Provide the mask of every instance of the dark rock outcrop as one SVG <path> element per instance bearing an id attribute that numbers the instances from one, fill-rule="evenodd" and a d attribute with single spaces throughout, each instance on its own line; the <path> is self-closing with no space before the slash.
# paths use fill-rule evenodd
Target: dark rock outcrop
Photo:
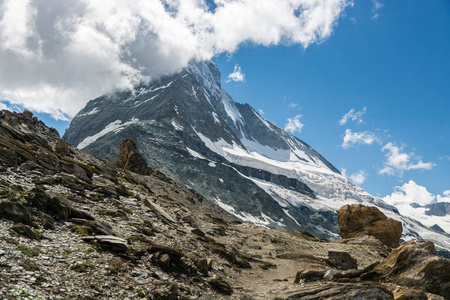
<path id="1" fill-rule="evenodd" d="M 115 162 L 119 167 L 129 170 L 136 173 L 144 175 L 148 175 L 151 173 L 151 169 L 147 166 L 147 162 L 137 149 L 137 144 L 136 140 L 131 138 L 127 138 L 121 142 L 120 147 L 119 153 Z"/>
<path id="2" fill-rule="evenodd" d="M 376 238 L 389 247 L 397 247 L 402 231 L 402 226 L 401 222 L 388 218 L 375 207 L 370 207 L 359 204 L 354 204 L 352 205 L 345 205 L 339 209 L 338 214 L 339 233 L 342 238 L 352 238 L 366 235 L 370 235 Z"/>
<path id="3" fill-rule="evenodd" d="M 27 224 L 31 224 L 31 215 L 28 209 L 23 205 L 21 203 L 9 201 L 4 201 L 0 202 L 0 217 L 3 218 L 22 223 Z"/>
<path id="4" fill-rule="evenodd" d="M 352 269 L 356 269 L 357 267 L 357 260 L 350 256 L 351 255 L 347 252 L 341 251 L 334 251 L 330 250 L 328 253 L 328 259 L 334 263 L 339 269 L 347 270 Z"/>
<path id="5" fill-rule="evenodd" d="M 215 290 L 224 295 L 231 295 L 233 292 L 233 290 L 229 283 L 225 281 L 226 280 L 219 278 L 215 278 L 217 279 L 212 279 L 208 281 L 209 285 Z"/>

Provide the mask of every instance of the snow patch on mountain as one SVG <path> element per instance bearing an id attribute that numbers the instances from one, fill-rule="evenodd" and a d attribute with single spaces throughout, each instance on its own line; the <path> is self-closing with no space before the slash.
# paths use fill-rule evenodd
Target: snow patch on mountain
<path id="1" fill-rule="evenodd" d="M 272 131 L 274 130 L 267 120 L 266 120 L 255 111 L 253 110 L 254 113 L 266 127 Z"/>
<path id="2" fill-rule="evenodd" d="M 125 127 L 129 125 L 139 121 L 139 119 L 131 118 L 133 119 L 129 121 L 124 123 L 123 124 L 121 120 L 117 120 L 108 124 L 105 128 L 96 134 L 95 135 L 86 137 L 83 141 L 78 144 L 77 147 L 78 149 L 82 149 L 93 143 L 100 138 L 111 132 L 117 133 L 123 129 Z"/>
<path id="3" fill-rule="evenodd" d="M 186 148 L 190 154 L 191 155 L 196 158 L 207 160 L 208 159 L 199 153 L 187 147 Z"/>
<path id="4" fill-rule="evenodd" d="M 87 116 L 95 114 L 101 111 L 96 107 L 94 109 L 86 113 L 78 115 L 78 117 Z"/>
<path id="5" fill-rule="evenodd" d="M 175 130 L 179 131 L 183 131 L 184 129 L 185 128 L 174 120 L 171 121 L 173 127 L 174 127 Z"/>
<path id="6" fill-rule="evenodd" d="M 223 89 L 221 95 L 223 105 L 226 112 L 229 117 L 233 122 L 236 127 L 238 123 L 245 124 L 245 121 L 243 117 L 239 111 L 236 107 L 233 100 L 231 98 Z"/>

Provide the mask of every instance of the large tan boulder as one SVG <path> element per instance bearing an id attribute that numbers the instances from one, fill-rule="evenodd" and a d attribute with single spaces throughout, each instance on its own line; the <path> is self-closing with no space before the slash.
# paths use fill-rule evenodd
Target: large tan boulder
<path id="1" fill-rule="evenodd" d="M 148 166 L 145 159 L 139 152 L 136 145 L 137 144 L 136 140 L 131 138 L 127 138 L 121 142 L 119 151 L 118 156 L 115 162 L 118 166 L 131 171 L 137 173 L 144 175 L 148 175 L 151 173 L 151 169 Z"/>
<path id="2" fill-rule="evenodd" d="M 399 241 L 402 231 L 402 226 L 401 222 L 388 218 L 375 207 L 370 207 L 359 204 L 355 204 L 351 205 L 346 205 L 340 208 L 338 212 L 338 220 L 340 236 L 345 239 L 359 237 L 367 235 L 373 236 L 384 244 L 390 247 L 394 247 L 398 246 Z"/>
<path id="3" fill-rule="evenodd" d="M 427 292 L 437 294 L 446 297 L 450 296 L 450 260 L 436 255 L 435 254 L 434 243 L 426 241 L 409 241 L 402 244 L 391 252 L 387 258 L 381 264 L 374 268 L 374 271 L 384 276 L 385 280 L 391 282 L 404 286 L 422 288 Z"/>

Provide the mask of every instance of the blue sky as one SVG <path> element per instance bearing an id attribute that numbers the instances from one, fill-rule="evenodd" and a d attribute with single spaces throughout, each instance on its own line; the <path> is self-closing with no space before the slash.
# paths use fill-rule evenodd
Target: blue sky
<path id="1" fill-rule="evenodd" d="M 234 0 L 235 5 L 225 3 L 212 15 L 197 8 L 193 1 L 183 1 L 177 9 L 181 12 L 176 18 L 162 14 L 166 23 L 158 33 L 169 40 L 150 40 L 145 49 L 164 49 L 168 52 L 148 58 L 135 46 L 134 31 L 127 32 L 121 24 L 134 24 L 137 15 L 144 24 L 154 21 L 145 17 L 145 13 L 154 9 L 145 6 L 145 0 L 134 1 L 136 7 L 122 7 L 123 16 L 131 16 L 114 23 L 106 22 L 101 26 L 109 31 L 106 40 L 103 32 L 87 31 L 90 20 L 81 12 L 77 24 L 65 31 L 47 33 L 49 26 L 39 23 L 40 14 L 50 21 L 61 19 L 76 6 L 54 1 L 52 10 L 32 5 L 50 5 L 51 1 L 38 4 L 27 1 L 0 0 L 0 4 L 9 15 L 0 11 L 0 65 L 4 71 L 0 73 L 0 106 L 20 104 L 36 112 L 37 116 L 63 133 L 71 118 L 87 101 L 115 87 L 126 87 L 145 76 L 153 76 L 175 70 L 193 58 L 214 58 L 221 71 L 223 86 L 237 102 L 248 103 L 263 112 L 265 118 L 284 129 L 290 118 L 302 127 L 293 133 L 317 150 L 355 182 L 372 194 L 383 197 L 393 192 L 410 193 L 441 195 L 450 189 L 450 133 L 448 117 L 450 109 L 450 2 L 445 0 L 423 1 L 418 0 L 384 1 L 366 0 L 351 2 L 333 0 L 327 9 L 334 13 L 332 18 L 319 17 L 311 20 L 311 26 L 286 28 L 287 24 L 271 15 L 273 3 L 290 4 L 291 0 L 258 2 L 264 9 L 255 9 L 256 2 Z M 98 12 L 100 17 L 119 6 L 121 1 L 105 1 L 96 12 L 95 0 L 91 0 L 91 16 Z M 155 73 L 139 74 L 132 64 L 123 60 L 123 53 L 131 54 L 141 65 L 141 69 L 151 69 Z M 25 26 L 8 27 L 8 20 L 28 20 Z M 61 40 L 74 31 L 78 35 L 61 46 Z M 187 29 L 195 29 L 180 40 L 179 34 L 187 23 Z M 254 12 L 268 10 L 266 21 Z M 241 71 L 241 77 L 228 78 L 236 70 Z M 203 33 L 203 24 L 212 26 Z M 38 49 L 34 45 L 48 45 Z M 284 30 L 269 32 L 272 28 Z M 341 121 L 347 113 L 347 122 Z M 18 19 L 12 12 L 23 16 Z"/>
<path id="2" fill-rule="evenodd" d="M 346 15 L 341 18 L 331 37 L 304 50 L 299 45 L 266 47 L 247 45 L 231 56 L 223 55 L 215 59 L 223 75 L 223 85 L 236 101 L 248 103 L 264 112 L 265 118 L 283 128 L 287 119 L 301 114 L 302 131 L 293 134 L 310 144 L 341 170 L 345 168 L 348 176 L 363 170 L 366 180 L 360 185 L 372 194 L 382 196 L 392 193 L 393 188 L 411 180 L 434 194 L 441 194 L 450 188 L 450 120 L 450 1 L 380 1 L 381 7 L 375 10 L 373 1 L 356 1 L 354 6 L 346 9 Z M 410 156 L 410 166 L 419 162 L 432 163 L 434 167 L 397 171 L 391 175 L 379 173 L 385 166 L 389 149 L 381 150 L 390 141 Z M 347 128 L 353 133 L 362 132 L 372 133 L 380 142 L 355 144 L 345 149 L 341 146 Z M 349 121 L 344 125 L 338 125 L 341 118 L 353 108 L 357 113 L 365 108 L 365 113 L 361 117 L 362 122 Z M 228 74 L 233 72 L 237 63 L 245 75 L 245 82 L 226 82 Z"/>

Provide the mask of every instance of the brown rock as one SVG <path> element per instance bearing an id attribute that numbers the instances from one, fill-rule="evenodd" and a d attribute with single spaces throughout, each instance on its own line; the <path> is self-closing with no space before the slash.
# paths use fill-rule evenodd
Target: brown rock
<path id="1" fill-rule="evenodd" d="M 119 167 L 129 170 L 136 173 L 144 175 L 148 175 L 151 173 L 151 169 L 147 165 L 146 161 L 142 155 L 138 152 L 136 145 L 137 141 L 131 138 L 127 138 L 121 142 L 118 156 L 115 162 Z"/>
<path id="2" fill-rule="evenodd" d="M 167 254 L 162 254 L 159 258 L 159 265 L 164 269 L 168 269 L 170 265 L 170 256 Z"/>
<path id="3" fill-rule="evenodd" d="M 396 288 L 393 293 L 395 300 L 427 300 L 428 298 L 427 296 L 422 290 L 418 289 Z"/>
<path id="4" fill-rule="evenodd" d="M 388 257 L 378 266 L 373 270 L 385 276 L 385 280 L 404 286 L 422 288 L 427 292 L 437 294 L 445 297 L 450 295 L 450 259 L 443 258 L 435 255 L 434 244 L 430 242 L 422 241 L 409 241 L 404 243 L 392 251 Z"/>
<path id="5" fill-rule="evenodd" d="M 401 222 L 388 218 L 375 207 L 370 207 L 359 204 L 354 204 L 352 205 L 345 205 L 339 209 L 338 214 L 339 233 L 342 238 L 352 238 L 364 235 L 371 235 L 378 239 L 384 244 L 390 247 L 394 247 L 397 246 L 402 232 L 402 226 Z"/>

